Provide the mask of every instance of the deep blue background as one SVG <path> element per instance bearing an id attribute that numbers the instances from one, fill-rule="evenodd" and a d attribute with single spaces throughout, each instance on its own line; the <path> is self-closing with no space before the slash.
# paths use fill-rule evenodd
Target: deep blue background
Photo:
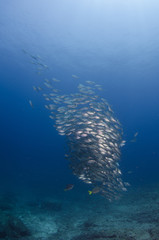
<path id="1" fill-rule="evenodd" d="M 65 151 L 65 144 L 64 137 L 59 136 L 54 128 L 52 120 L 48 118 L 49 113 L 44 107 L 45 102 L 41 94 L 36 93 L 32 88 L 33 85 L 42 85 L 44 78 L 55 77 L 61 79 L 61 88 L 66 92 L 75 92 L 78 84 L 90 79 L 103 86 L 103 90 L 100 94 L 109 102 L 123 126 L 126 145 L 122 149 L 121 165 L 124 179 L 134 186 L 159 181 L 158 171 L 159 167 L 159 82 L 159 30 L 158 26 L 159 18 L 158 14 L 159 8 L 157 1 L 126 1 L 82 0 L 78 1 L 52 0 L 25 1 L 16 0 L 14 1 L 0 1 L 0 108 L 0 189 L 20 188 L 41 191 L 62 191 L 66 183 L 74 183 L 85 188 L 72 174 L 64 157 Z M 23 53 L 22 48 L 34 55 L 41 55 L 42 61 L 50 67 L 42 75 L 38 75 L 35 66 L 31 64 L 31 59 L 28 55 Z M 138 132 L 137 141 L 132 144 L 133 135 Z M 80 76 L 78 80 L 71 78 L 72 73 Z M 33 103 L 33 109 L 27 102 L 31 99 Z"/>

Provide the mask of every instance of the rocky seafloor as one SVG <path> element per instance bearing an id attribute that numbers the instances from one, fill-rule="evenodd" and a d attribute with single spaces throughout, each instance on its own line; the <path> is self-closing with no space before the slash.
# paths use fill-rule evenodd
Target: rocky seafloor
<path id="1" fill-rule="evenodd" d="M 159 185 L 150 186 L 131 188 L 120 200 L 110 203 L 103 198 L 96 195 L 92 196 L 82 196 L 80 192 L 79 196 L 73 197 L 73 189 L 71 192 L 64 193 L 59 197 L 56 195 L 48 196 L 22 195 L 15 193 L 0 193 L 0 239 L 9 240 L 13 240 L 17 239 L 24 240 L 159 240 Z"/>

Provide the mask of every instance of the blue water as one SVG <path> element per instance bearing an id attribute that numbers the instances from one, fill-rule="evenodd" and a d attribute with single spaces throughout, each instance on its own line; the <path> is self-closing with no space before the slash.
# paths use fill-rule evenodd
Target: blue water
<path id="1" fill-rule="evenodd" d="M 72 196 L 81 193 L 87 195 L 87 187 L 73 176 L 64 157 L 65 151 L 65 139 L 57 133 L 49 116 L 48 110 L 44 108 L 45 102 L 42 95 L 34 92 L 32 86 L 42 85 L 44 78 L 55 77 L 62 80 L 61 88 L 68 92 L 76 92 L 78 82 L 83 84 L 85 80 L 90 80 L 102 85 L 103 89 L 100 95 L 108 100 L 123 127 L 126 144 L 122 149 L 122 154 L 120 162 L 124 180 L 130 183 L 134 187 L 159 182 L 158 172 L 159 164 L 159 143 L 158 139 L 159 133 L 159 69 L 158 65 L 159 57 L 159 30 L 158 26 L 159 18 L 158 14 L 159 4 L 156 0 L 148 1 L 128 1 L 114 0 L 110 1 L 98 0 L 82 0 L 78 1 L 70 0 L 39 1 L 24 0 L 0 1 L 0 113 L 0 124 L 1 128 L 0 137 L 0 189 L 8 191 L 12 189 L 45 193 L 63 194 L 63 189 L 67 183 L 72 183 L 76 186 Z M 39 55 L 44 63 L 50 68 L 38 76 L 36 67 L 31 63 L 32 59 L 28 55 L 23 53 L 23 49 L 32 55 Z M 139 132 L 135 142 L 130 142 L 136 132 Z M 79 75 L 79 79 L 72 79 L 72 74 Z M 29 104 L 30 98 L 33 103 L 33 109 Z"/>

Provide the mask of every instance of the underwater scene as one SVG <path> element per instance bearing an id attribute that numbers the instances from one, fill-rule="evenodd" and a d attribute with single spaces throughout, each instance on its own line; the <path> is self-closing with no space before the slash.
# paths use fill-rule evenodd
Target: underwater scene
<path id="1" fill-rule="evenodd" d="M 6 1 L 0 0 L 0 9 L 0 127 L 0 240 L 136 240 L 159 240 L 159 84 L 159 3 L 155 0 L 150 1 L 146 0 L 44 0 L 22 0 Z"/>

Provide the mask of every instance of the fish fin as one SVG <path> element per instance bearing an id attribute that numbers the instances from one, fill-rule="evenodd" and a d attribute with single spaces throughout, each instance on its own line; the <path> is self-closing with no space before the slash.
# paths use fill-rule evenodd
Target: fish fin
<path id="1" fill-rule="evenodd" d="M 92 193 L 92 191 L 88 191 L 89 195 L 93 194 Z"/>

